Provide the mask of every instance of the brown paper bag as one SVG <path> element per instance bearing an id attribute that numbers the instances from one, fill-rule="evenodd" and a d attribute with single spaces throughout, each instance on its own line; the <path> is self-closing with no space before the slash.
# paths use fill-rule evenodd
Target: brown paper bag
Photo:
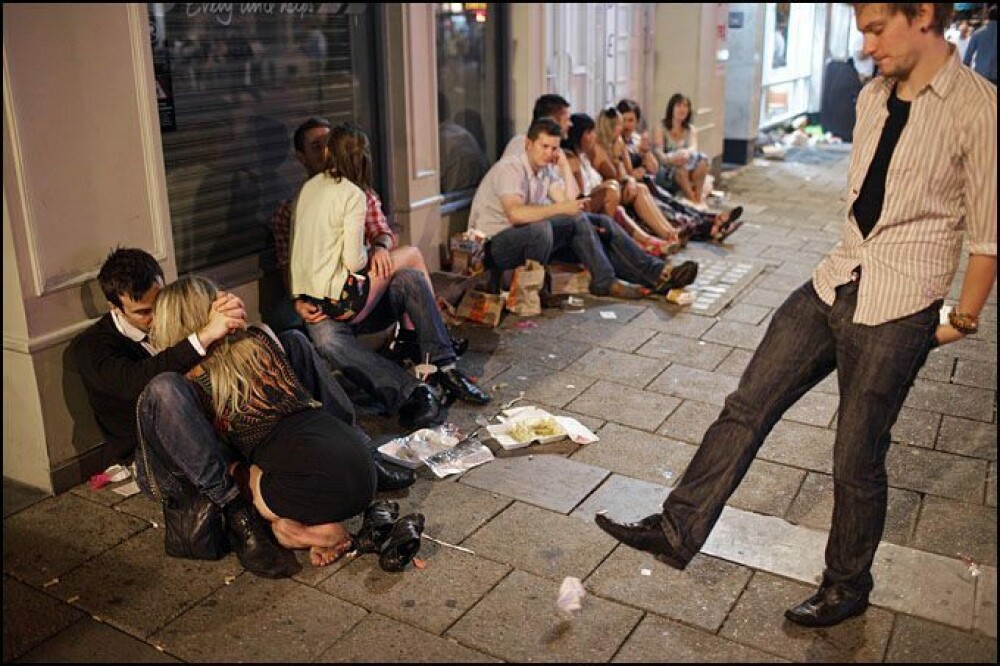
<path id="1" fill-rule="evenodd" d="M 457 309 L 457 315 L 469 321 L 493 327 L 499 325 L 504 305 L 504 300 L 502 296 L 471 290 L 466 291 Z"/>
<path id="2" fill-rule="evenodd" d="M 521 316 L 532 316 L 541 314 L 541 305 L 539 293 L 544 283 L 545 277 L 545 267 L 537 261 L 528 259 L 525 264 L 515 269 L 507 302 L 507 309 L 512 312 Z"/>
<path id="3" fill-rule="evenodd" d="M 588 294 L 591 276 L 588 270 L 584 266 L 558 262 L 553 262 L 547 268 L 551 281 L 551 291 L 553 295 L 578 294 Z"/>

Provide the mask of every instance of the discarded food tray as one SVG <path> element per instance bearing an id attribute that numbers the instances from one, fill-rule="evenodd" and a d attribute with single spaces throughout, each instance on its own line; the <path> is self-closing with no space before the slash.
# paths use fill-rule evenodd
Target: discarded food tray
<path id="1" fill-rule="evenodd" d="M 487 431 L 504 449 L 511 450 L 525 447 L 535 443 L 543 444 L 558 441 L 564 438 L 568 435 L 566 428 L 555 416 L 544 410 L 535 408 L 518 412 L 515 417 L 510 418 L 502 423 L 487 426 Z"/>

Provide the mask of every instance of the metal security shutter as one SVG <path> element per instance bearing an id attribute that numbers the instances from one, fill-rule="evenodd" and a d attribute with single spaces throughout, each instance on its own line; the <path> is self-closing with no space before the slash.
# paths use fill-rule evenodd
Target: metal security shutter
<path id="1" fill-rule="evenodd" d="M 239 4 L 149 4 L 149 10 L 166 178 L 178 270 L 181 274 L 265 251 L 272 246 L 269 227 L 270 216 L 279 202 L 292 196 L 305 177 L 291 146 L 294 129 L 309 116 L 322 116 L 334 123 L 347 120 L 363 121 L 368 105 L 353 63 L 364 60 L 364 14 L 344 4 L 247 3 Z"/>

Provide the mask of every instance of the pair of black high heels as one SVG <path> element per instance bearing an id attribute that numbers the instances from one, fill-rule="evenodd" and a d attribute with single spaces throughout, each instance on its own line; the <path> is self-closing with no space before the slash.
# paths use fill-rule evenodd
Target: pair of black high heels
<path id="1" fill-rule="evenodd" d="M 395 572 L 403 571 L 420 549 L 425 520 L 422 513 L 414 513 L 399 517 L 399 503 L 383 500 L 376 500 L 365 511 L 361 527 L 353 540 L 354 546 L 358 554 L 379 553 L 379 565 L 384 571 Z"/>

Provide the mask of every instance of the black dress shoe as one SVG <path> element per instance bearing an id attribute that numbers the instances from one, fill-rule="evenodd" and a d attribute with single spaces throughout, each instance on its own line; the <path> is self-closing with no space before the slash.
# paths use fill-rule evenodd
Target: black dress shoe
<path id="1" fill-rule="evenodd" d="M 379 492 L 399 490 L 407 487 L 413 484 L 416 479 L 416 474 L 414 470 L 389 463 L 381 459 L 381 454 L 376 453 L 373 460 L 377 475 L 377 489 Z"/>
<path id="2" fill-rule="evenodd" d="M 379 564 L 383 570 L 391 572 L 402 572 L 419 550 L 421 545 L 421 537 L 424 527 L 425 518 L 423 514 L 416 513 L 405 516 L 396 521 L 380 553 Z"/>
<path id="3" fill-rule="evenodd" d="M 390 343 L 385 355 L 397 363 L 405 367 L 409 364 L 416 365 L 422 362 L 422 357 L 419 343 L 415 341 L 401 340 L 397 338 Z"/>
<path id="4" fill-rule="evenodd" d="M 816 593 L 801 603 L 785 611 L 785 617 L 791 622 L 808 627 L 827 627 L 836 625 L 845 620 L 863 613 L 868 605 L 868 594 L 852 591 L 839 585 L 821 586 Z"/>
<path id="5" fill-rule="evenodd" d="M 458 337 L 460 338 L 451 337 L 450 341 L 454 350 L 456 357 L 461 357 L 468 350 L 469 344 L 469 339 Z"/>
<path id="6" fill-rule="evenodd" d="M 225 505 L 223 511 L 226 518 L 229 541 L 242 566 L 248 571 L 262 577 L 275 579 L 288 577 L 296 573 L 299 568 L 292 553 L 273 541 L 269 534 L 270 530 L 266 523 L 251 504 L 239 497 Z"/>
<path id="7" fill-rule="evenodd" d="M 383 500 L 374 501 L 365 511 L 362 524 L 358 532 L 353 538 L 353 547 L 360 554 L 379 552 L 379 551 L 391 532 L 399 513 L 399 503 Z"/>
<path id="8" fill-rule="evenodd" d="M 431 377 L 453 397 L 472 404 L 484 405 L 490 403 L 491 397 L 480 388 L 460 371 L 456 367 L 446 371 L 439 371 Z"/>
<path id="9" fill-rule="evenodd" d="M 662 518 L 660 514 L 653 514 L 633 524 L 624 524 L 615 522 L 603 514 L 596 514 L 595 521 L 600 528 L 616 539 L 633 548 L 654 554 L 658 560 L 676 569 L 682 570 L 687 566 L 688 561 L 675 552 L 667 540 L 660 526 Z"/>
<path id="10" fill-rule="evenodd" d="M 416 387 L 399 409 L 399 422 L 400 426 L 409 430 L 418 429 L 432 425 L 439 419 L 441 410 L 440 400 L 428 384 L 422 384 Z"/>

